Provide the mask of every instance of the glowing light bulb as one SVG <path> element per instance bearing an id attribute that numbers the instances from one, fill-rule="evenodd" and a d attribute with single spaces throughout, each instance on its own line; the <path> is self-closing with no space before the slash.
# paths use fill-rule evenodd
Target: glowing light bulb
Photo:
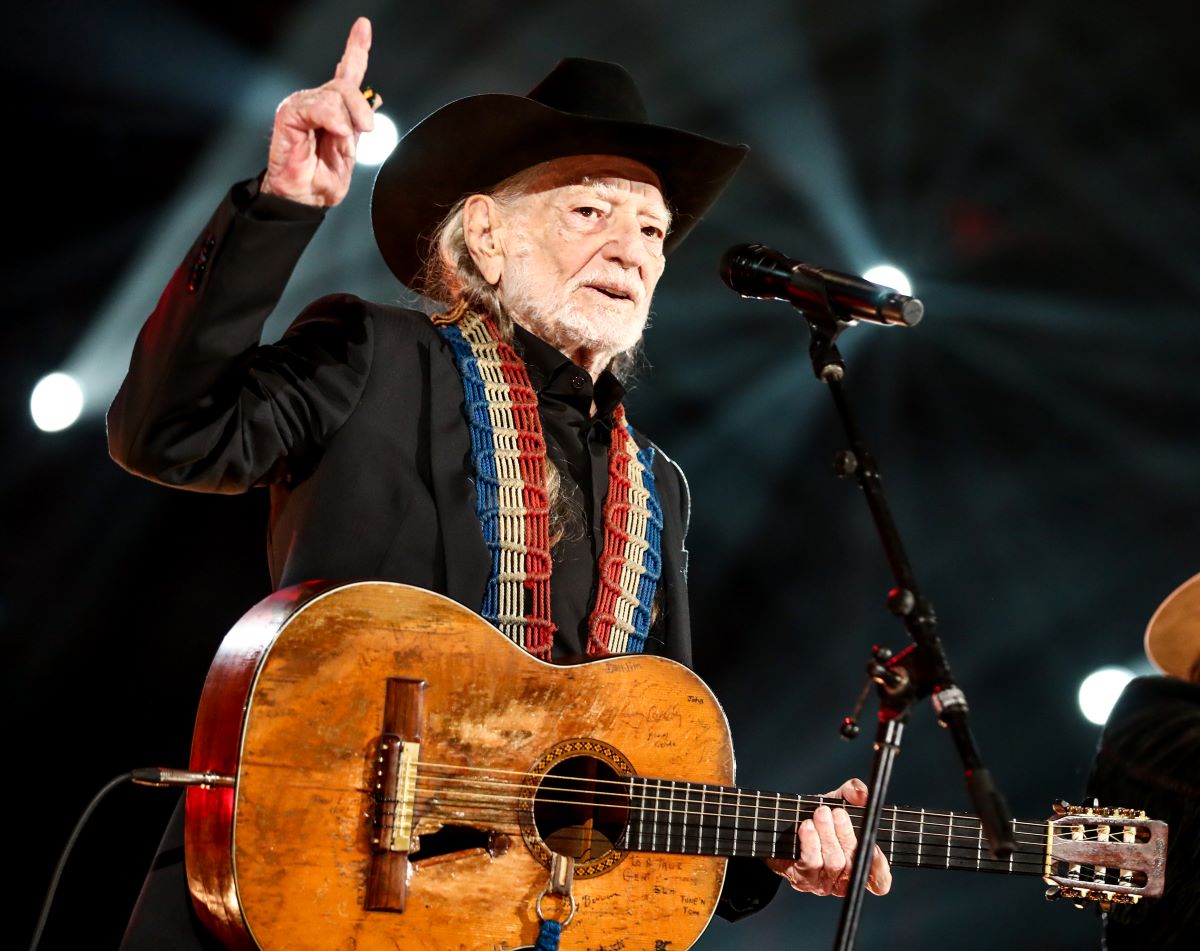
<path id="1" fill-rule="evenodd" d="M 47 432 L 60 431 L 72 425 L 78 418 L 83 408 L 84 396 L 82 389 L 75 379 L 65 373 L 57 372 L 43 377 L 35 387 L 30 397 L 30 410 L 34 423 L 40 429 Z"/>
<path id="2" fill-rule="evenodd" d="M 869 269 L 862 275 L 865 280 L 891 288 L 906 296 L 912 296 L 912 288 L 911 283 L 905 274 L 899 269 L 889 264 L 880 264 Z"/>
<path id="3" fill-rule="evenodd" d="M 1097 670 L 1084 679 L 1078 691 L 1078 701 L 1081 712 L 1091 722 L 1098 725 L 1104 725 L 1121 692 L 1134 676 L 1130 670 L 1120 667 L 1106 667 Z"/>
<path id="4" fill-rule="evenodd" d="M 374 119 L 374 129 L 361 135 L 357 144 L 356 163 L 367 166 L 377 166 L 385 161 L 399 141 L 399 132 L 394 122 L 384 113 L 376 113 Z"/>

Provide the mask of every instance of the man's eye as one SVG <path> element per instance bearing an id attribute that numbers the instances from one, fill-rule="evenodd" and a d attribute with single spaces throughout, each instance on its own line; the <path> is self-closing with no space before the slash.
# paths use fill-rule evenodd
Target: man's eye
<path id="1" fill-rule="evenodd" d="M 665 237 L 663 230 L 657 226 L 647 225 L 642 228 L 642 233 L 649 238 L 662 239 Z"/>
<path id="2" fill-rule="evenodd" d="M 600 214 L 599 209 L 591 206 L 582 206 L 575 209 L 575 213 L 576 213 L 585 218 L 589 218 L 598 217 Z"/>

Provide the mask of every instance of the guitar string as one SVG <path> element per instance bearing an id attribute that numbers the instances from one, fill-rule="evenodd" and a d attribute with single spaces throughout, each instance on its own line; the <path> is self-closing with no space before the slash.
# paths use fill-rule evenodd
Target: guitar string
<path id="1" fill-rule="evenodd" d="M 917 833 L 881 827 L 876 840 L 887 852 L 892 862 L 913 862 L 917 866 L 938 866 L 945 862 L 966 863 L 948 867 L 969 868 L 973 861 L 977 870 L 1043 875 L 1045 869 L 1045 839 L 1019 840 L 1012 859 L 998 859 L 982 854 L 980 841 L 976 836 L 950 835 L 926 829 L 924 842 L 914 842 L 911 837 Z M 777 857 L 797 857 L 798 840 L 791 840 L 791 848 L 776 852 L 780 843 L 777 829 L 764 830 L 756 826 L 735 825 L 710 827 L 705 830 L 713 833 L 713 849 L 719 853 L 732 853 L 749 849 Z M 467 800 L 474 817 L 465 808 L 456 813 L 425 813 L 450 822 L 475 817 L 494 818 L 499 826 L 512 821 L 509 810 L 499 811 L 496 805 Z M 686 854 L 688 850 L 685 835 L 681 830 L 679 849 L 650 850 Z M 1096 866 L 1092 863 L 1077 863 L 1093 877 Z M 1081 875 L 1069 879 L 1078 882 L 1098 881 Z M 694 834 L 698 846 L 704 833 L 698 828 Z M 1059 865 L 1067 860 L 1051 858 Z M 955 843 L 950 839 L 961 839 L 963 843 Z M 631 833 L 627 825 L 623 831 Z"/>
<path id="2" fill-rule="evenodd" d="M 1045 840 L 1019 841 L 1011 859 L 1001 859 L 982 854 L 977 838 L 925 831 L 925 842 L 914 842 L 911 833 L 881 827 L 876 840 L 892 862 L 910 862 L 917 867 L 927 866 L 938 867 L 948 860 L 966 864 L 952 867 L 969 868 L 973 861 L 977 870 L 1042 875 L 1046 866 Z M 739 849 L 744 852 L 751 848 L 767 857 L 797 858 L 798 840 L 790 840 L 791 849 L 775 851 L 780 844 L 778 832 L 753 826 L 712 826 L 695 832 L 694 837 L 699 845 L 705 832 L 712 832 L 712 850 L 718 854 L 733 854 Z M 498 826 L 512 821 L 509 810 L 498 811 L 492 804 L 474 804 L 474 817 L 465 810 L 449 813 L 430 812 L 425 814 L 452 823 L 455 819 L 492 818 Z M 656 851 L 671 854 L 688 854 L 686 835 L 681 831 L 679 849 L 635 849 L 635 851 Z M 1082 870 L 1094 875 L 1095 863 L 1078 863 Z M 1078 876 L 1069 880 L 1084 883 L 1097 880 Z M 962 845 L 950 842 L 951 838 L 967 840 Z M 1051 858 L 1054 863 L 1061 864 L 1067 860 Z M 619 837 L 614 848 L 622 851 Z M 628 835 L 631 831 L 627 825 L 622 831 Z M 945 851 L 937 850 L 944 843 Z"/>
<path id="3" fill-rule="evenodd" d="M 773 803 L 776 796 L 807 805 L 832 805 L 845 807 L 849 810 L 864 808 L 848 805 L 844 801 L 833 796 L 807 794 L 801 795 L 752 790 L 707 783 L 691 782 L 691 794 L 696 794 L 704 786 L 704 796 L 736 796 L 739 792 L 744 800 L 754 798 Z M 495 768 L 462 766 L 455 764 L 425 762 L 418 762 L 419 775 L 426 776 L 421 770 L 437 769 L 451 772 L 516 777 L 526 780 L 543 778 L 552 774 Z M 1014 825 L 1028 826 L 1037 829 L 1044 829 L 1047 823 L 1056 820 L 1069 829 L 1068 819 L 1079 819 L 1075 825 L 1087 826 L 1088 822 L 1113 825 L 1127 824 L 1130 820 L 1124 817 L 1086 816 L 1067 816 L 1063 815 L 1044 820 L 1013 820 Z M 657 778 L 635 775 L 612 780 L 562 776 L 552 776 L 555 782 L 573 781 L 579 784 L 619 787 L 619 791 L 628 790 L 630 778 L 645 783 L 659 782 Z M 884 806 L 893 809 L 906 810 L 929 817 L 947 818 L 956 821 L 978 818 L 968 813 L 943 812 L 898 806 Z M 685 802 L 689 791 L 683 789 L 688 781 L 662 780 L 681 793 Z M 480 782 L 479 788 L 490 788 L 502 785 L 496 782 Z M 537 787 L 570 791 L 565 787 L 548 787 L 543 783 Z M 670 801 L 673 796 L 658 796 L 658 801 Z M 524 783 L 510 783 L 505 785 L 524 787 Z M 675 802 L 681 801 L 680 797 L 674 797 Z M 455 780 L 462 783 L 470 780 Z"/>
<path id="4" fill-rule="evenodd" d="M 502 793 L 496 788 L 496 795 L 488 795 L 482 792 L 460 792 L 451 796 L 439 795 L 440 787 L 427 785 L 423 788 L 418 782 L 417 793 L 425 793 L 425 801 L 446 805 L 461 803 L 468 805 L 509 805 L 530 797 Z M 921 822 L 904 816 L 902 807 L 885 806 L 883 814 L 887 823 L 912 826 L 911 830 L 906 828 L 897 830 L 909 834 L 949 835 L 938 830 L 953 829 L 953 823 Z M 594 797 L 587 799 L 555 799 L 542 794 L 547 791 L 544 786 L 537 795 L 538 803 L 570 806 L 589 805 L 599 808 L 620 808 L 631 797 L 602 792 L 601 797 L 608 797 L 608 801 Z M 670 808 L 672 817 L 686 821 L 692 817 L 740 820 L 750 818 L 745 809 L 730 812 L 722 809 L 684 809 Z M 788 803 L 776 810 L 773 803 L 769 810 L 760 810 L 761 821 L 788 822 L 794 825 L 806 811 Z M 654 800 L 642 797 L 635 793 L 633 799 L 642 799 L 641 805 L 630 804 L 627 808 L 643 813 L 652 811 Z M 1017 840 L 1028 844 L 1044 842 L 1044 834 Z M 863 807 L 849 806 L 846 811 L 858 819 Z M 961 827 L 976 818 L 965 815 L 955 817 Z M 976 842 L 977 836 L 963 833 L 953 837 Z M 574 790 L 550 788 L 550 792 L 570 793 Z M 680 799 L 670 801 L 673 807 L 684 804 Z M 382 803 L 395 803 L 397 800 L 381 799 Z M 696 799 L 686 803 L 700 805 L 700 801 Z"/>
<path id="5" fill-rule="evenodd" d="M 954 828 L 952 824 L 919 823 L 915 820 L 889 816 L 885 811 L 883 820 L 890 826 L 900 826 L 892 830 L 897 834 L 938 837 L 944 840 L 953 839 L 961 840 L 963 848 L 975 849 L 983 844 L 978 834 L 946 832 L 940 830 Z M 427 794 L 424 801 L 450 809 L 456 806 L 475 808 L 492 808 L 498 810 L 519 800 L 515 797 L 477 795 L 454 798 Z M 689 819 L 716 819 L 719 827 L 741 829 L 755 829 L 761 826 L 736 824 L 749 816 L 720 811 L 689 810 L 685 813 L 672 813 L 674 818 L 685 824 Z M 802 815 L 798 811 L 781 809 L 777 819 L 765 816 L 761 818 L 765 821 L 795 825 Z M 1045 835 L 1030 837 L 1017 833 L 1014 842 L 1043 849 L 1046 841 Z M 541 804 L 575 806 L 589 804 L 604 807 L 604 803 L 585 803 L 579 800 L 569 800 L 538 797 Z M 1062 835 L 1055 835 L 1055 840 L 1098 842 L 1098 838 L 1069 839 Z M 649 806 L 635 806 L 631 809 L 640 814 L 652 812 Z M 722 826 L 720 820 L 733 819 L 735 824 L 731 826 L 727 823 Z M 1124 845 L 1119 839 L 1106 839 L 1116 845 Z"/>
<path id="6" fill-rule="evenodd" d="M 931 863 L 945 860 L 948 851 L 949 857 L 1009 865 L 1009 860 L 981 855 L 976 838 L 927 832 L 921 845 L 914 839 L 915 833 L 885 828 L 880 830 L 876 840 L 884 845 L 895 846 L 894 855 L 905 855 L 904 847 L 911 847 L 912 854 L 919 855 L 921 849 L 932 849 L 945 846 L 946 851 L 927 855 Z M 711 833 L 714 848 L 731 845 L 746 849 L 752 841 L 766 854 L 780 844 L 780 834 L 783 830 L 741 825 L 721 825 L 694 829 L 686 834 L 686 838 L 698 840 Z M 423 814 L 451 824 L 455 821 L 489 819 L 502 826 L 512 822 L 511 811 L 496 809 L 493 805 L 476 803 L 467 808 L 448 811 L 442 809 L 430 810 Z M 1018 842 L 1013 858 L 1013 866 L 1044 868 L 1045 840 L 1038 842 Z M 681 848 L 686 851 L 685 834 L 681 829 L 680 836 Z M 797 842 L 789 837 L 793 855 Z M 627 833 L 631 827 L 628 823 L 623 829 Z M 960 843 L 951 839 L 967 840 Z"/>
<path id="7" fill-rule="evenodd" d="M 755 791 L 713 784 L 692 783 L 693 790 L 681 789 L 685 782 L 663 780 L 670 783 L 681 794 L 677 796 L 648 795 L 643 789 L 636 794 L 660 803 L 673 801 L 679 803 L 718 798 L 736 797 L 740 793 L 742 800 L 750 804 L 769 802 L 768 809 L 774 810 L 775 792 Z M 646 784 L 656 782 L 656 778 L 635 776 L 617 780 L 589 779 L 577 777 L 553 776 L 555 782 L 574 781 L 580 788 L 585 785 L 614 787 L 614 795 L 627 796 L 631 778 Z M 449 764 L 420 763 L 419 767 L 429 767 L 461 772 L 519 777 L 527 780 L 548 775 L 537 773 L 477 767 L 460 767 Z M 779 792 L 779 796 L 795 805 L 843 807 L 850 811 L 865 808 L 848 804 L 834 796 L 784 794 Z M 444 780 L 475 785 L 481 789 L 500 788 L 504 786 L 526 789 L 525 783 L 477 782 L 467 779 L 456 779 L 451 776 Z M 927 817 L 961 820 L 969 817 L 966 813 L 945 813 L 927 810 L 923 813 Z M 543 782 L 537 787 L 539 791 L 547 789 L 558 792 L 572 792 L 568 786 L 548 786 Z M 1046 822 L 1014 820 L 1014 824 L 1043 829 Z M 898 806 L 884 806 L 893 809 L 910 811 L 914 814 L 920 814 L 921 810 Z M 419 776 L 426 777 L 427 773 L 419 772 Z"/>
<path id="8" fill-rule="evenodd" d="M 649 794 L 646 786 L 633 794 L 648 804 L 652 802 L 670 812 L 685 811 L 692 815 L 693 809 L 675 810 L 677 806 L 689 807 L 693 804 L 722 805 L 740 792 L 735 788 L 720 787 L 700 789 L 696 787 L 690 790 L 678 789 L 679 795 Z M 884 806 L 895 813 L 898 821 L 918 821 L 913 819 L 902 818 L 902 814 L 920 816 L 925 828 L 933 829 L 941 826 L 927 820 L 942 818 L 961 823 L 978 822 L 978 818 L 967 813 L 944 813 L 899 806 Z M 809 797 L 779 794 L 781 802 L 798 816 L 802 806 L 828 805 L 845 808 L 857 818 L 865 807 L 849 805 L 842 800 L 831 797 Z M 599 794 L 617 797 L 622 800 L 628 797 L 629 780 L 590 780 L 576 777 L 554 776 L 554 782 L 574 781 L 578 787 L 605 785 L 615 787 L 611 793 L 602 790 Z M 741 790 L 742 808 L 751 808 L 757 803 L 761 811 L 772 812 L 776 809 L 776 794 Z M 442 780 L 490 791 L 506 788 L 530 789 L 524 783 L 480 782 L 450 776 Z M 1048 821 L 1013 820 L 1014 833 L 1019 826 L 1038 836 L 1044 834 Z M 471 772 L 494 773 L 531 777 L 539 775 L 510 770 L 491 770 L 475 767 L 445 767 L 451 769 Z M 543 783 L 536 790 L 540 799 L 545 792 L 569 794 L 577 790 L 567 786 L 556 786 Z M 1071 838 L 1070 826 L 1056 829 L 1056 837 Z M 1099 835 L 1098 831 L 1088 827 L 1086 821 L 1073 824 L 1085 826 L 1085 835 Z M 1106 824 L 1119 826 L 1122 822 L 1115 817 Z M 569 800 L 556 800 L 564 804 L 574 804 Z M 703 814 L 727 815 L 720 812 Z M 643 784 L 655 781 L 642 779 Z M 593 797 L 597 794 L 588 788 Z M 521 797 L 513 796 L 514 801 Z M 442 764 L 423 764 L 429 766 Z"/>
<path id="9" fill-rule="evenodd" d="M 1044 842 L 1034 849 L 1020 849 L 1020 843 L 1011 860 L 981 855 L 975 845 L 947 844 L 945 852 L 937 849 L 941 843 L 936 835 L 929 835 L 923 844 L 895 835 L 889 830 L 881 830 L 876 842 L 885 850 L 890 861 L 902 863 L 908 861 L 919 867 L 923 865 L 938 866 L 947 861 L 973 863 L 980 870 L 1042 875 L 1045 868 Z M 777 850 L 780 844 L 778 836 L 765 830 L 742 827 L 719 827 L 705 830 L 713 833 L 711 847 L 705 851 L 720 854 L 744 853 L 752 848 L 764 857 L 797 858 L 799 843 L 794 839 L 789 842 L 790 849 Z M 507 811 L 499 813 L 485 807 L 471 815 L 466 812 L 433 816 L 451 823 L 456 819 L 485 819 L 495 817 L 498 826 L 512 819 Z M 689 851 L 686 838 L 681 834 L 679 849 L 638 849 L 634 851 L 655 851 L 670 854 L 685 854 Z M 692 838 L 699 844 L 704 838 L 698 830 Z M 624 850 L 619 836 L 613 847 L 619 851 Z M 631 834 L 627 826 L 622 833 Z"/>
<path id="10" fill-rule="evenodd" d="M 503 807 L 519 801 L 521 797 L 500 795 L 488 796 L 481 794 L 461 795 L 457 798 L 438 797 L 436 787 L 431 795 L 427 787 L 424 801 L 446 809 L 459 805 L 479 810 L 491 810 L 504 818 L 507 814 Z M 957 834 L 941 832 L 942 828 L 953 829 L 952 824 L 937 824 L 927 823 L 918 827 L 914 820 L 888 816 L 884 821 L 893 827 L 897 824 L 909 826 L 913 828 L 892 828 L 893 833 L 907 835 L 924 835 L 942 840 L 962 839 L 963 845 L 950 844 L 950 848 L 978 849 L 980 842 L 978 835 Z M 686 815 L 675 814 L 675 818 L 686 821 L 689 817 L 703 818 L 734 819 L 735 825 L 719 824 L 714 828 L 738 831 L 762 831 L 761 826 L 736 824 L 741 820 L 751 818 L 744 814 L 716 811 L 688 810 Z M 1034 846 L 1039 852 L 1044 850 L 1045 836 L 1023 837 L 1018 833 L 1015 840 L 1018 845 Z M 580 800 L 564 800 L 539 797 L 539 801 L 544 804 L 579 805 L 586 804 L 603 806 L 603 803 L 585 803 Z M 787 822 L 792 825 L 799 816 L 799 811 L 781 809 L 775 822 Z M 646 806 L 633 806 L 633 810 L 645 815 L 651 809 Z M 439 817 L 452 817 L 453 813 L 439 812 Z M 899 812 L 895 807 L 885 807 L 885 817 L 888 810 Z"/>

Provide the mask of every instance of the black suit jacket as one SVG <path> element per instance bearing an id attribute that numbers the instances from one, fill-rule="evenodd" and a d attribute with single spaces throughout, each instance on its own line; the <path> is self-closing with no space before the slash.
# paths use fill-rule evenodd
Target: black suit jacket
<path id="1" fill-rule="evenodd" d="M 110 450 L 117 461 L 135 473 L 168 485 L 213 492 L 241 492 L 259 484 L 270 487 L 269 561 L 272 580 L 277 588 L 316 578 L 397 580 L 443 593 L 475 611 L 481 606 L 490 562 L 475 509 L 474 476 L 460 379 L 449 347 L 424 314 L 341 295 L 324 298 L 309 306 L 275 346 L 259 346 L 259 336 L 321 214 L 258 195 L 250 185 L 237 187 L 219 209 L 168 286 L 137 341 L 128 375 L 108 413 Z M 663 601 L 647 649 L 691 664 L 684 539 L 690 502 L 680 470 L 658 449 L 652 466 L 663 511 Z M 650 442 L 635 432 L 639 446 Z"/>

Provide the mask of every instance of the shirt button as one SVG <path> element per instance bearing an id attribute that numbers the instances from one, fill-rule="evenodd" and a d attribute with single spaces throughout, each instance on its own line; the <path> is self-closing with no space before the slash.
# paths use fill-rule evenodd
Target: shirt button
<path id="1" fill-rule="evenodd" d="M 577 372 L 572 375 L 570 382 L 572 389 L 579 390 L 583 388 L 585 381 L 583 375 Z"/>

